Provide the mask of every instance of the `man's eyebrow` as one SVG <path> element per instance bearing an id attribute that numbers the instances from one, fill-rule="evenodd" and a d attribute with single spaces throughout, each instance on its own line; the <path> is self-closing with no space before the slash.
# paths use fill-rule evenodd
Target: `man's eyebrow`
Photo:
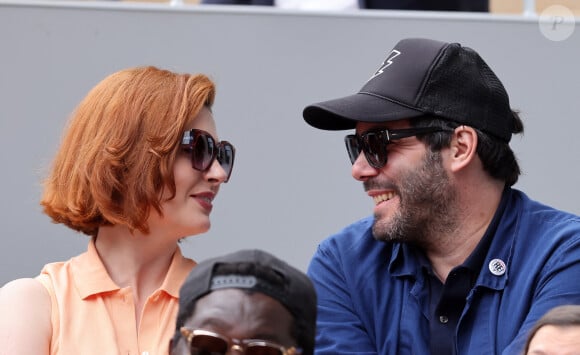
<path id="1" fill-rule="evenodd" d="M 221 329 L 222 330 L 226 330 L 231 328 L 231 325 L 227 322 L 226 322 L 219 318 L 215 317 L 211 317 L 207 318 L 204 318 L 201 322 L 197 322 L 195 326 L 195 328 L 204 328 L 209 326 L 213 328 Z"/>

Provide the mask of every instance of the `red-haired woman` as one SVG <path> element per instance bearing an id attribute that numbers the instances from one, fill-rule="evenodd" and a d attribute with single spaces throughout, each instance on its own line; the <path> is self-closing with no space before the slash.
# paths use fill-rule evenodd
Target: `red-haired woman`
<path id="1" fill-rule="evenodd" d="M 44 188 L 41 204 L 53 221 L 90 236 L 88 251 L 67 261 L 47 264 L 36 278 L 14 280 L 0 289 L 0 354 L 84 354 L 166 354 L 173 330 L 178 304 L 178 289 L 196 262 L 181 255 L 178 241 L 185 237 L 205 232 L 209 229 L 212 204 L 222 183 L 227 182 L 232 169 L 235 151 L 231 143 L 218 141 L 215 122 L 211 110 L 215 93 L 214 83 L 204 75 L 179 74 L 153 67 L 140 67 L 119 71 L 109 76 L 94 87 L 79 105 L 70 119 Z"/>

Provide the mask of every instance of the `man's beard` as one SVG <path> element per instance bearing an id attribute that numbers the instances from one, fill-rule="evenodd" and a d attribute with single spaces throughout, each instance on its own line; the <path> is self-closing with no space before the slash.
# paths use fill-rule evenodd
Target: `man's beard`
<path id="1" fill-rule="evenodd" d="M 426 249 L 447 233 L 451 233 L 458 223 L 458 216 L 460 212 L 457 205 L 456 193 L 443 166 L 440 152 L 433 152 L 428 149 L 423 162 L 418 168 L 406 172 L 401 175 L 398 182 L 394 182 L 395 191 L 399 198 L 399 208 L 391 218 L 375 213 L 375 221 L 372 228 L 373 235 L 377 240 L 393 242 L 401 242 L 410 243 Z M 365 183 L 367 190 L 371 185 L 375 188 L 380 188 L 380 181 Z"/>

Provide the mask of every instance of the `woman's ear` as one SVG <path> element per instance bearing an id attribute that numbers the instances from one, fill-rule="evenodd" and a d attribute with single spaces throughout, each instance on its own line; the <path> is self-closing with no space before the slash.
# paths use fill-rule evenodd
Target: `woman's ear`
<path id="1" fill-rule="evenodd" d="M 462 125 L 455 128 L 453 137 L 450 144 L 450 167 L 453 172 L 459 171 L 469 165 L 475 158 L 477 154 L 477 147 L 478 141 L 477 132 L 471 127 Z"/>

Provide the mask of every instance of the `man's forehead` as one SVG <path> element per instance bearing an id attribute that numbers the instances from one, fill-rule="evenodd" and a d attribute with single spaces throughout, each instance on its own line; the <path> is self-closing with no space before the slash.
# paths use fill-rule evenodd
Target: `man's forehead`
<path id="1" fill-rule="evenodd" d="M 191 317 L 185 321 L 184 326 L 193 329 L 201 329 L 218 333 L 234 339 L 262 339 L 286 345 L 296 345 L 291 330 L 294 319 L 290 312 L 278 301 L 264 293 L 233 288 L 215 290 L 199 299 Z"/>
<path id="2" fill-rule="evenodd" d="M 191 326 L 202 327 L 209 324 L 221 327 L 228 327 L 230 323 L 234 324 L 240 320 L 245 319 L 251 319 L 257 322 L 254 324 L 276 323 L 279 318 L 285 315 L 291 319 L 292 317 L 290 313 L 280 302 L 265 294 L 260 292 L 231 288 L 226 288 L 213 291 L 202 297 L 197 302 L 192 317 L 186 321 L 186 326 Z"/>

